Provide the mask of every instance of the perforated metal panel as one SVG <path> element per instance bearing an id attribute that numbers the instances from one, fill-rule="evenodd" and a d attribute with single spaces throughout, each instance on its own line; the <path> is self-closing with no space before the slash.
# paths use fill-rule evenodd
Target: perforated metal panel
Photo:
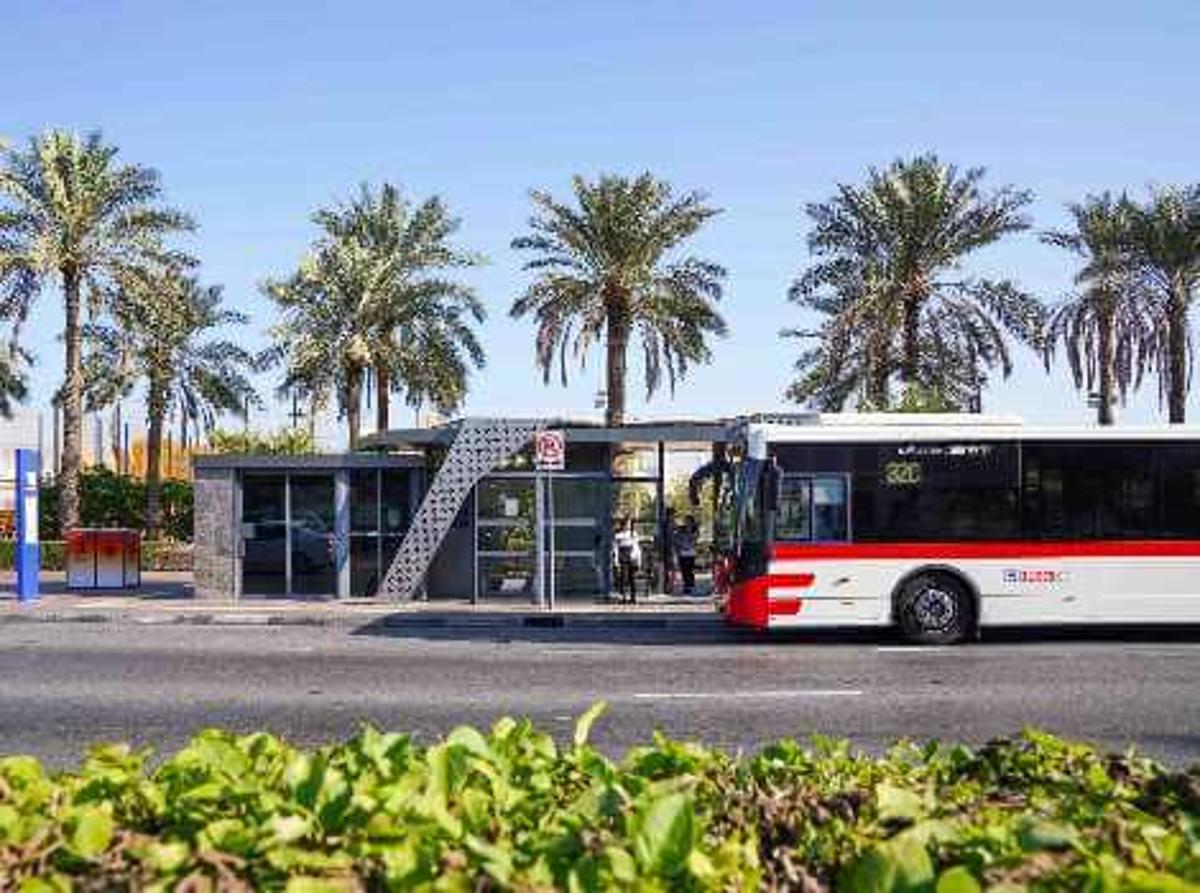
<path id="1" fill-rule="evenodd" d="M 446 456 L 422 502 L 381 584 L 380 594 L 391 600 L 411 599 L 417 592 L 436 553 L 468 495 L 479 480 L 530 442 L 536 432 L 546 427 L 543 422 L 536 420 L 467 419 L 462 422 Z"/>

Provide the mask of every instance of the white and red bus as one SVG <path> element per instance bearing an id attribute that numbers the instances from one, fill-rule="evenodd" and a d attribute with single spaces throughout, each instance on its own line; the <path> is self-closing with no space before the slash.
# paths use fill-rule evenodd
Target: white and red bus
<path id="1" fill-rule="evenodd" d="M 987 625 L 1200 622 L 1200 429 L 1182 427 L 1126 428 L 1034 427 L 1013 418 L 948 415 L 826 415 L 798 416 L 786 422 L 743 422 L 731 450 L 733 484 L 727 521 L 733 532 L 722 583 L 724 612 L 731 621 L 761 629 L 896 624 L 908 640 L 929 643 L 959 642 Z"/>

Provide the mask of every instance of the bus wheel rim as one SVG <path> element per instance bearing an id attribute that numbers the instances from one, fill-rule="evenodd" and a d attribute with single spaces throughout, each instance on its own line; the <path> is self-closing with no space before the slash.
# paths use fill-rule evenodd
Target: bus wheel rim
<path id="1" fill-rule="evenodd" d="M 951 627 L 957 619 L 957 601 L 953 593 L 936 586 L 929 586 L 920 590 L 913 602 L 912 612 L 920 627 L 927 630 L 940 631 Z"/>

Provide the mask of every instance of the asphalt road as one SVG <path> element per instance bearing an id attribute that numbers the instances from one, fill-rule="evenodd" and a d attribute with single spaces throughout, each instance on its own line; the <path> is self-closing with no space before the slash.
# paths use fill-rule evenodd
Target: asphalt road
<path id="1" fill-rule="evenodd" d="M 121 739 L 161 749 L 177 747 L 189 733 L 213 724 L 245 731 L 264 726 L 304 745 L 336 740 L 367 720 L 428 739 L 464 722 L 486 724 L 504 713 L 530 716 L 565 739 L 575 717 L 596 699 L 607 699 L 611 711 L 596 727 L 595 742 L 614 754 L 648 740 L 654 729 L 735 749 L 753 749 L 773 739 L 817 732 L 846 737 L 873 751 L 901 737 L 983 740 L 1032 724 L 1119 750 L 1132 744 L 1175 765 L 1200 761 L 1200 633 L 1083 636 L 1027 634 L 959 648 L 911 648 L 869 637 L 822 636 L 767 643 L 719 632 L 668 642 L 665 633 L 570 636 L 564 631 L 531 631 L 517 640 L 497 641 L 484 632 L 431 636 L 385 629 L 166 627 L 111 624 L 15 624 L 0 626 L 0 752 L 33 752 L 58 767 L 75 761 L 89 741 Z"/>

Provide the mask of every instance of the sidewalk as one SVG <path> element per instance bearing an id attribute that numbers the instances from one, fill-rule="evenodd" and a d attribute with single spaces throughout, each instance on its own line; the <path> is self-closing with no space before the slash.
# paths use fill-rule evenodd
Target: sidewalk
<path id="1" fill-rule="evenodd" d="M 0 573 L 0 625 L 31 622 L 119 623 L 151 625 L 179 624 L 233 626 L 357 626 L 365 624 L 410 628 L 493 627 L 497 629 L 613 626 L 651 629 L 714 626 L 721 622 L 710 600 L 653 596 L 634 605 L 578 600 L 563 601 L 552 612 L 524 602 L 471 604 L 470 599 L 398 602 L 364 599 L 340 601 L 279 598 L 253 598 L 238 602 L 193 600 L 190 572 L 144 572 L 140 590 L 106 590 L 84 593 L 67 590 L 62 572 L 43 573 L 40 599 L 30 606 L 15 601 L 15 578 L 11 572 Z"/>

